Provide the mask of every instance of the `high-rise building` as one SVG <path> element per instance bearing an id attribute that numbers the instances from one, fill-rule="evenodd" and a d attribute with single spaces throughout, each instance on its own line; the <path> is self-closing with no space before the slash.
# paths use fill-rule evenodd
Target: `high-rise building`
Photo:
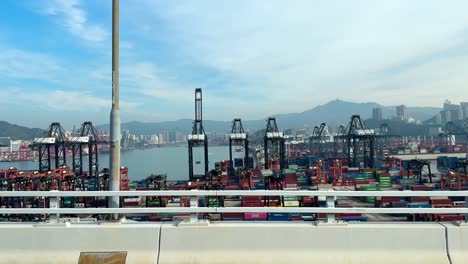
<path id="1" fill-rule="evenodd" d="M 468 118 L 468 102 L 461 102 L 460 104 L 462 112 L 463 112 L 463 118 Z"/>
<path id="2" fill-rule="evenodd" d="M 176 132 L 176 143 L 182 143 L 186 141 L 186 136 L 183 134 L 179 132 Z"/>
<path id="3" fill-rule="evenodd" d="M 382 108 L 373 108 L 372 111 L 372 118 L 375 120 L 382 120 Z"/>
<path id="4" fill-rule="evenodd" d="M 443 111 L 447 112 L 446 113 L 450 112 L 450 114 L 446 114 L 446 116 L 449 115 L 447 119 L 446 118 L 446 122 L 448 122 L 461 119 L 464 117 L 460 116 L 461 105 L 453 104 L 448 100 L 447 99 L 444 103 L 443 107 Z"/>
<path id="5" fill-rule="evenodd" d="M 398 119 L 403 121 L 404 119 L 405 121 L 406 115 L 406 106 L 404 105 L 400 105 L 396 107 L 396 111 L 397 117 Z"/>
<path id="6" fill-rule="evenodd" d="M 158 136 L 158 143 L 161 144 L 165 144 L 166 142 L 166 138 L 165 138 L 163 133 L 159 133 Z"/>
<path id="7" fill-rule="evenodd" d="M 435 116 L 435 123 L 437 124 L 441 124 L 442 122 L 442 115 L 443 114 L 439 113 Z"/>
<path id="8" fill-rule="evenodd" d="M 168 134 L 168 142 L 171 143 L 176 143 L 176 131 L 170 131 Z"/>
<path id="9" fill-rule="evenodd" d="M 444 123 L 451 122 L 453 120 L 452 115 L 452 111 L 448 110 L 444 110 L 443 113 L 442 118 L 442 122 Z"/>
<path id="10" fill-rule="evenodd" d="M 149 140 L 149 144 L 151 144 L 155 145 L 159 143 L 158 135 L 156 134 L 152 134 L 154 135 L 151 135 Z"/>

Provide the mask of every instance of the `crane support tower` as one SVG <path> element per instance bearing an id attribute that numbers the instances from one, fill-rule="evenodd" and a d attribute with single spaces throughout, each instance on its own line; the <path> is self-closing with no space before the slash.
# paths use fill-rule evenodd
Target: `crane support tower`
<path id="1" fill-rule="evenodd" d="M 206 135 L 203 127 L 202 116 L 202 92 L 201 88 L 195 88 L 195 119 L 193 123 L 193 127 L 192 132 L 188 137 L 188 148 L 189 160 L 188 158 L 189 166 L 189 181 L 198 180 L 200 179 L 195 179 L 193 164 L 193 148 L 200 145 L 204 145 L 204 173 L 203 178 L 208 174 L 208 139 Z"/>
<path id="2" fill-rule="evenodd" d="M 88 177 L 98 180 L 99 168 L 98 145 L 103 144 L 108 144 L 109 142 L 103 139 L 99 132 L 93 125 L 91 121 L 85 121 L 81 127 L 78 131 L 77 135 L 70 137 L 69 141 L 72 148 L 72 162 L 73 160 L 72 168 L 76 175 L 83 175 L 83 155 L 84 147 L 88 147 Z"/>
<path id="3" fill-rule="evenodd" d="M 265 169 L 269 169 L 270 156 L 272 156 L 272 159 L 276 158 L 279 162 L 280 167 L 281 171 L 285 166 L 285 138 L 283 132 L 279 132 L 279 130 L 276 122 L 276 118 L 270 117 L 267 121 L 267 125 L 264 138 L 264 160 L 265 166 L 264 164 Z"/>
<path id="4" fill-rule="evenodd" d="M 444 129 L 443 133 L 439 134 L 441 140 L 446 146 L 458 144 L 462 144 L 466 146 L 468 142 L 468 118 L 465 118 L 460 124 L 456 124 L 453 122 L 447 122 L 444 128 Z"/>
<path id="5" fill-rule="evenodd" d="M 65 131 L 58 122 L 53 122 L 43 134 L 38 138 L 34 138 L 33 142 L 30 146 L 34 149 L 37 149 L 39 154 L 39 166 L 38 171 L 41 172 L 52 171 L 52 155 L 54 155 L 55 169 L 66 165 L 66 148 L 68 137 Z"/>
<path id="6" fill-rule="evenodd" d="M 346 145 L 346 140 L 347 136 L 346 129 L 343 125 L 340 125 L 338 129 L 336 134 L 335 134 L 333 139 L 334 141 L 334 143 L 335 157 L 339 158 L 343 158 L 347 157 L 346 150 L 347 152 Z"/>
<path id="7" fill-rule="evenodd" d="M 379 132 L 375 134 L 377 151 L 378 155 L 379 155 L 384 158 L 384 149 L 390 147 L 391 139 L 394 138 L 398 138 L 402 136 L 394 134 L 393 133 L 391 129 L 386 122 L 380 125 L 380 127 Z"/>
<path id="8" fill-rule="evenodd" d="M 323 145 L 325 142 L 323 135 L 324 130 L 326 126 L 326 123 L 321 123 L 320 126 L 315 126 L 312 135 L 309 139 L 310 147 L 310 151 L 315 154 L 319 156 L 323 156 Z"/>
<path id="9" fill-rule="evenodd" d="M 230 160 L 229 171 L 230 175 L 232 176 L 234 172 L 234 166 L 232 154 L 233 153 L 232 148 L 233 144 L 236 145 L 243 145 L 245 154 L 244 155 L 244 166 L 242 167 L 249 167 L 248 163 L 249 164 L 248 160 L 249 156 L 249 145 L 248 136 L 244 129 L 240 118 L 234 118 L 232 126 L 231 133 L 229 136 L 229 162 Z"/>
<path id="10" fill-rule="evenodd" d="M 363 163 L 364 167 L 374 168 L 374 154 L 375 134 L 373 130 L 369 129 L 361 119 L 359 115 L 352 115 L 349 123 L 346 129 L 347 133 L 346 141 L 347 151 L 348 165 L 355 167 L 359 167 L 359 162 L 358 157 L 361 156 L 363 157 Z"/>

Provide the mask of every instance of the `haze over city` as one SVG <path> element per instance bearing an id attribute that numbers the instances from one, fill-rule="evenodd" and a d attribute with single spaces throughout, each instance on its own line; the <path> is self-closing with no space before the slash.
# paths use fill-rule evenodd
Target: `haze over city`
<path id="1" fill-rule="evenodd" d="M 439 107 L 446 98 L 456 103 L 468 98 L 466 67 L 468 63 L 468 3 L 464 1 L 390 1 L 386 2 L 364 1 L 345 2 L 341 1 L 312 2 L 252 1 L 219 2 L 209 1 L 121 1 L 120 14 L 121 95 L 123 121 L 161 121 L 193 117 L 193 88 L 202 87 L 204 99 L 204 118 L 214 120 L 231 120 L 235 115 L 247 119 L 260 119 L 272 114 L 304 111 L 337 98 L 357 102 L 376 102 L 382 105 L 434 106 Z M 2 120 L 29 126 L 46 128 L 51 121 L 59 121 L 66 127 L 86 120 L 103 124 L 108 122 L 110 108 L 111 70 L 111 1 L 44 1 L 21 0 L 2 2 L 0 30 L 0 88 Z"/>

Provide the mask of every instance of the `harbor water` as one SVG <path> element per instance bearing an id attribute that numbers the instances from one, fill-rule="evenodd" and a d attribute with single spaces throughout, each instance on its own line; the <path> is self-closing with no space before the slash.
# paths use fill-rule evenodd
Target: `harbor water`
<path id="1" fill-rule="evenodd" d="M 129 168 L 129 175 L 132 180 L 137 180 L 145 178 L 151 174 L 167 174 L 169 180 L 188 180 L 188 150 L 186 146 L 168 146 L 164 147 L 145 149 L 126 150 L 121 152 L 121 165 Z M 209 160 L 209 168 L 213 170 L 215 162 L 229 159 L 229 146 L 210 146 L 208 158 Z M 21 161 L 19 162 L 0 162 L 0 169 L 5 169 L 9 167 L 15 167 L 21 170 L 38 170 L 38 161 Z M 195 174 L 202 174 L 204 166 L 204 159 L 202 146 L 194 149 L 194 168 Z M 109 160 L 109 153 L 100 153 L 99 158 L 99 169 L 108 168 Z M 432 173 L 438 173 L 436 166 L 436 161 L 431 161 L 431 167 Z M 245 152 L 233 152 L 233 158 L 241 158 Z M 84 168 L 86 171 L 88 162 L 87 156 L 83 157 Z M 72 162 L 71 157 L 67 157 L 67 165 L 71 167 Z M 424 170 L 427 174 L 427 169 Z"/>
<path id="2" fill-rule="evenodd" d="M 188 150 L 186 146 L 170 146 L 164 147 L 146 149 L 126 150 L 121 152 L 121 165 L 129 168 L 129 176 L 131 180 L 137 180 L 145 178 L 151 174 L 167 174 L 169 180 L 188 180 Z M 214 168 L 214 163 L 223 160 L 229 159 L 229 146 L 210 146 L 208 156 L 210 169 Z M 20 162 L 0 162 L 0 169 L 4 169 L 10 167 L 15 167 L 21 170 L 38 170 L 38 161 L 22 161 Z M 204 167 L 203 152 L 201 147 L 194 148 L 194 169 L 196 174 L 202 173 Z M 99 158 L 99 165 L 100 169 L 104 168 L 108 168 L 109 160 L 109 153 L 100 153 Z M 243 152 L 233 152 L 233 158 L 242 157 Z M 84 157 L 84 168 L 87 169 L 87 157 Z M 71 157 L 67 159 L 67 165 L 71 167 Z"/>

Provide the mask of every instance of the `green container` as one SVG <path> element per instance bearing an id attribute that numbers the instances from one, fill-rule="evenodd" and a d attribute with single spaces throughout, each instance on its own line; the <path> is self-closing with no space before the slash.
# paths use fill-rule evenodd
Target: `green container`
<path id="1" fill-rule="evenodd" d="M 286 174 L 295 174 L 296 172 L 296 170 L 292 169 L 283 169 L 283 173 Z"/>
<path id="2" fill-rule="evenodd" d="M 392 186 L 392 183 L 390 182 L 383 182 L 378 184 L 380 186 Z"/>
<path id="3" fill-rule="evenodd" d="M 377 187 L 373 186 L 363 186 L 360 188 L 364 191 L 376 191 L 377 189 Z"/>

